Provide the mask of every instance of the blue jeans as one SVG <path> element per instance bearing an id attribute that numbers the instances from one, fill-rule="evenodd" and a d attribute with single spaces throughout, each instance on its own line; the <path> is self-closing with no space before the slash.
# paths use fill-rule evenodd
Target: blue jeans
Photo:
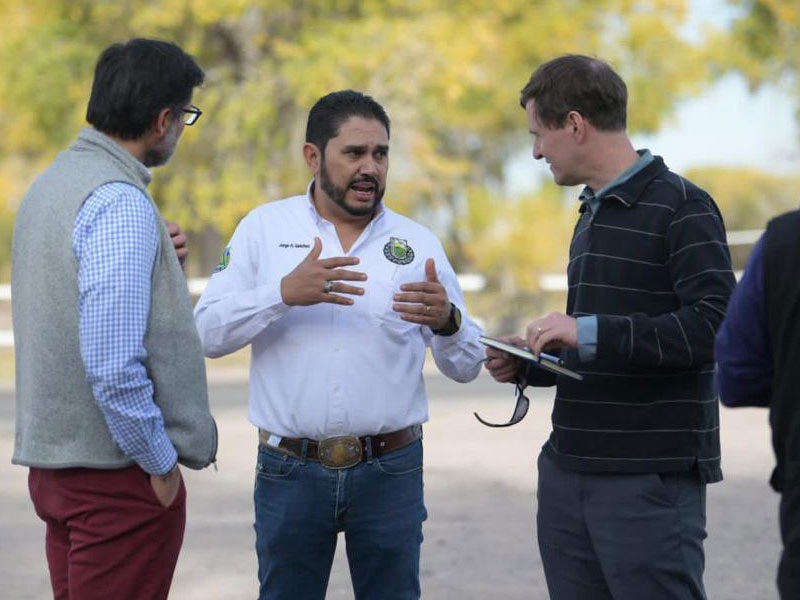
<path id="1" fill-rule="evenodd" d="M 539 546 L 551 600 L 704 600 L 706 596 L 703 585 L 705 522 L 705 486 L 693 472 L 628 474 L 574 472 L 561 469 L 545 451 L 538 460 L 539 471 L 537 525 Z"/>
<path id="2" fill-rule="evenodd" d="M 339 532 L 344 532 L 349 566 L 356 600 L 415 599 L 420 598 L 419 561 L 423 522 L 427 515 L 423 500 L 422 465 L 422 441 L 418 440 L 379 458 L 372 457 L 368 446 L 367 460 L 347 469 L 331 470 L 314 461 L 307 461 L 287 455 L 269 446 L 259 445 L 254 496 L 256 543 L 259 564 L 260 600 L 324 600 Z"/>

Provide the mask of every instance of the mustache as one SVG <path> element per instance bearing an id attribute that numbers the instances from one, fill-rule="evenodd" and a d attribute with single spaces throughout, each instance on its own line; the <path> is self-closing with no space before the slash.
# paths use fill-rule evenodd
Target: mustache
<path id="1" fill-rule="evenodd" d="M 364 175 L 350 181 L 349 187 L 356 184 L 365 182 L 372 183 L 377 190 L 379 187 L 378 180 L 374 177 L 368 175 Z"/>

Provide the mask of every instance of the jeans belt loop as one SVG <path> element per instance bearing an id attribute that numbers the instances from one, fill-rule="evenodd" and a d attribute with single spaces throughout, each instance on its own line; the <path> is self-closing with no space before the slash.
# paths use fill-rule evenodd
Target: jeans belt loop
<path id="1" fill-rule="evenodd" d="M 301 464 L 305 465 L 307 461 L 308 450 L 308 446 L 309 442 L 308 438 L 303 438 L 302 443 L 302 450 L 300 460 L 301 460 Z"/>
<path id="2" fill-rule="evenodd" d="M 366 455 L 366 460 L 368 464 L 372 464 L 373 459 L 372 440 L 372 436 L 366 436 L 364 439 L 365 443 Z"/>

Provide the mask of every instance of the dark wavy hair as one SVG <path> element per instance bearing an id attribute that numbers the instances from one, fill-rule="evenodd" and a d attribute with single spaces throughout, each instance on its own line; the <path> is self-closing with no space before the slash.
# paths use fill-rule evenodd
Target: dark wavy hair
<path id="1" fill-rule="evenodd" d="M 137 139 L 145 133 L 159 113 L 166 108 L 172 108 L 177 114 L 190 100 L 193 89 L 204 82 L 204 74 L 193 58 L 172 42 L 137 38 L 124 43 L 115 43 L 104 50 L 97 62 L 86 118 L 97 130 L 122 139 Z"/>

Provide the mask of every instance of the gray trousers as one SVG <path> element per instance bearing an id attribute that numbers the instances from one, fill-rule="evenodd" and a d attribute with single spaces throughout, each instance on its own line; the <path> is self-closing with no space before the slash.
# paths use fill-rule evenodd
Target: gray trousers
<path id="1" fill-rule="evenodd" d="M 590 473 L 563 470 L 544 451 L 539 458 L 538 506 L 537 517 L 538 541 L 550 597 L 554 600 L 706 600 L 703 584 L 705 524 L 705 487 L 692 472 L 652 474 Z"/>

